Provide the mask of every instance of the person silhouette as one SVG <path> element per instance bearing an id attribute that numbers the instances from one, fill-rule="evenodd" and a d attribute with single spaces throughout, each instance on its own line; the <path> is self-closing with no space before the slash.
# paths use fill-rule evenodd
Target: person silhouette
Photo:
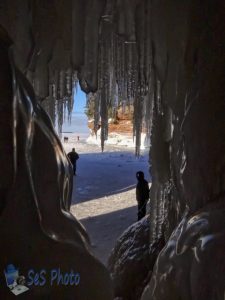
<path id="1" fill-rule="evenodd" d="M 79 158 L 79 156 L 77 152 L 76 153 L 75 148 L 72 148 L 72 151 L 67 154 L 68 157 L 73 167 L 73 172 L 75 177 L 76 175 L 76 162 Z"/>
<path id="2" fill-rule="evenodd" d="M 138 203 L 138 220 L 142 219 L 146 214 L 146 205 L 149 198 L 149 188 L 148 183 L 144 178 L 144 174 L 142 171 L 138 171 L 136 174 L 136 179 L 137 177 L 138 182 L 136 186 L 136 199 Z"/>

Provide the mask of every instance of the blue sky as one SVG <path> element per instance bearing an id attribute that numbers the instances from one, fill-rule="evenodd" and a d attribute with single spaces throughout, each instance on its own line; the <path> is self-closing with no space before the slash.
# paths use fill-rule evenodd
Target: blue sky
<path id="1" fill-rule="evenodd" d="M 86 95 L 82 90 L 81 92 L 80 85 L 78 84 L 77 94 L 76 92 L 75 96 L 74 103 L 73 112 L 80 113 L 84 113 L 84 109 L 86 105 Z"/>
<path id="2" fill-rule="evenodd" d="M 79 84 L 78 87 L 77 92 L 74 97 L 74 101 L 73 112 L 71 118 L 71 123 L 66 120 L 65 121 L 62 128 L 62 132 L 67 132 L 74 133 L 78 135 L 82 138 L 83 137 L 87 138 L 89 136 L 90 132 L 89 128 L 88 127 L 88 122 L 86 114 L 84 112 L 86 104 L 86 95 L 85 93 L 81 91 Z"/>

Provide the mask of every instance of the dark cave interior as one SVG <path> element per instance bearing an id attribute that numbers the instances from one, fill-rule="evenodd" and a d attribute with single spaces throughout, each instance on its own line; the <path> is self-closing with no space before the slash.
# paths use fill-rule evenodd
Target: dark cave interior
<path id="1" fill-rule="evenodd" d="M 134 134 L 136 138 L 136 154 L 139 154 L 141 130 L 144 125 L 151 140 L 150 148 L 152 183 L 148 249 L 153 256 L 143 285 L 137 282 L 132 285 L 123 284 L 131 291 L 125 296 L 113 292 L 120 300 L 224 300 L 225 286 L 225 201 L 224 197 L 225 177 L 225 71 L 225 3 L 221 0 L 210 1 L 190 0 L 54 0 L 50 1 L 21 0 L 17 1 L 5 0 L 0 7 L 0 61 L 1 68 L 0 77 L 1 97 L 0 112 L 1 167 L 0 186 L 0 237 L 2 242 L 0 266 L 3 271 L 9 259 L 23 266 L 24 274 L 32 261 L 33 267 L 39 269 L 45 264 L 50 270 L 58 260 L 61 266 L 64 271 L 74 264 L 81 270 L 83 280 L 79 287 L 49 286 L 33 288 L 29 295 L 24 294 L 24 299 L 77 299 L 104 300 L 113 299 L 112 285 L 109 274 L 105 267 L 92 256 L 88 243 L 88 237 L 84 229 L 69 212 L 72 185 L 71 180 L 71 170 L 64 151 L 47 114 L 41 106 L 45 108 L 54 122 L 56 114 L 60 126 L 62 126 L 64 110 L 71 114 L 73 90 L 78 82 L 83 90 L 95 103 L 95 121 L 96 127 L 101 117 L 102 127 L 102 149 L 108 133 L 108 109 L 123 105 L 134 105 Z M 1 286 L 1 299 L 8 299 L 8 290 Z M 120 98 L 117 104 L 114 96 L 116 89 Z M 138 295 L 131 292 L 139 289 Z"/>

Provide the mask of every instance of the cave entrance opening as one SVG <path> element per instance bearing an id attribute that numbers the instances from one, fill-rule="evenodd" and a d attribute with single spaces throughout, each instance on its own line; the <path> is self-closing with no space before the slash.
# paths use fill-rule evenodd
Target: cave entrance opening
<path id="1" fill-rule="evenodd" d="M 150 181 L 148 169 L 148 149 L 142 150 L 140 158 L 136 158 L 134 154 L 134 149 L 129 149 L 121 147 L 116 147 L 112 145 L 106 145 L 105 151 L 101 152 L 100 146 L 84 144 L 81 144 L 75 148 L 77 149 L 80 157 L 77 164 L 77 176 L 75 176 L 73 181 L 74 187 L 73 191 L 71 211 L 76 218 L 85 226 L 90 237 L 93 250 L 95 254 L 103 263 L 107 263 L 107 259 L 119 236 L 132 224 L 137 221 L 137 205 L 135 192 L 136 184 L 136 172 L 140 170 L 144 171 L 147 180 Z"/>
<path id="2" fill-rule="evenodd" d="M 103 152 L 101 150 L 100 134 L 93 135 L 91 131 L 91 126 L 93 126 L 93 117 L 91 114 L 91 107 L 87 107 L 85 101 L 85 95 L 78 86 L 73 112 L 71 118 L 71 123 L 65 123 L 62 128 L 62 143 L 67 154 L 73 147 L 79 155 L 77 163 L 77 174 L 73 179 L 73 188 L 71 212 L 85 227 L 90 237 L 92 249 L 96 256 L 106 265 L 108 257 L 118 238 L 124 231 L 124 230 L 137 221 L 137 205 L 135 191 L 137 181 L 136 178 L 136 172 L 141 170 L 145 173 L 145 177 L 150 184 L 151 180 L 148 167 L 149 153 L 149 147 L 142 147 L 140 156 L 135 158 L 135 149 L 132 134 L 132 120 L 127 120 L 117 124 L 119 132 L 110 133 L 108 142 L 105 143 L 105 148 Z M 128 137 L 121 127 L 128 123 L 130 124 L 130 136 Z M 116 126 L 112 127 L 116 131 Z M 88 135 L 86 133 L 89 126 Z M 77 139 L 78 134 L 81 138 Z M 64 138 L 68 136 L 68 140 Z M 117 141 L 120 137 L 121 141 Z"/>

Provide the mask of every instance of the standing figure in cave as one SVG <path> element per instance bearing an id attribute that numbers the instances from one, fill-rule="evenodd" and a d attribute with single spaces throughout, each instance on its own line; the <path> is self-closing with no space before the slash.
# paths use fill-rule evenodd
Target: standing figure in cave
<path id="1" fill-rule="evenodd" d="M 136 173 L 136 177 L 138 181 L 136 188 L 136 199 L 138 203 L 138 220 L 142 219 L 146 214 L 146 205 L 148 201 L 149 197 L 149 188 L 148 183 L 144 178 L 144 174 L 141 170 Z"/>
<path id="2" fill-rule="evenodd" d="M 76 153 L 75 148 L 72 148 L 72 151 L 67 154 L 68 157 L 73 166 L 73 171 L 75 177 L 76 175 L 76 162 L 79 158 L 79 156 L 77 152 Z"/>

